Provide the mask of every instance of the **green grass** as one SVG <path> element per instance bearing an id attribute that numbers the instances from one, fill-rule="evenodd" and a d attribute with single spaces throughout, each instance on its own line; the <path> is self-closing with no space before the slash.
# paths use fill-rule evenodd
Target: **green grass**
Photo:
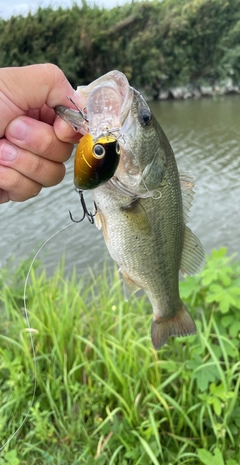
<path id="1" fill-rule="evenodd" d="M 236 465 L 240 463 L 240 290 L 240 264 L 227 256 L 225 249 L 213 252 L 202 273 L 181 283 L 181 295 L 197 323 L 198 335 L 174 340 L 157 352 L 153 348 L 150 340 L 151 306 L 145 297 L 134 297 L 126 304 L 117 272 L 104 269 L 101 274 L 78 280 L 73 272 L 72 279 L 64 279 L 63 266 L 57 268 L 53 277 L 46 279 L 45 271 L 32 271 L 27 291 L 27 305 L 32 332 L 28 332 L 23 306 L 24 277 L 27 273 L 28 263 L 23 264 L 13 276 L 6 268 L 0 273 L 0 448 L 25 420 L 20 430 L 0 452 L 0 465 L 66 464 L 77 465 L 172 465 L 179 464 Z M 32 349 L 31 337 L 34 343 L 34 353 Z"/>

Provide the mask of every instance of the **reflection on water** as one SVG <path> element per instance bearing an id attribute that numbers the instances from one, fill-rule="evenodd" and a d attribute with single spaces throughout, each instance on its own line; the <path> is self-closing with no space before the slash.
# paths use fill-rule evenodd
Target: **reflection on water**
<path id="1" fill-rule="evenodd" d="M 194 202 L 190 214 L 189 225 L 201 240 L 207 252 L 224 245 L 228 247 L 230 253 L 239 252 L 240 235 L 239 230 L 240 214 L 240 100 L 237 96 L 221 98 L 185 101 L 170 101 L 153 103 L 151 107 L 167 135 L 175 153 L 180 171 L 187 172 L 194 178 L 196 185 Z M 35 253 L 40 245 L 60 228 L 71 223 L 68 212 L 69 208 L 76 218 L 81 215 L 81 211 L 78 196 L 74 190 L 72 181 L 73 173 L 73 158 L 67 162 L 67 174 L 63 183 L 53 188 L 43 190 L 39 196 L 22 204 L 8 204 L 1 206 L 0 242 L 0 267 L 14 255 L 16 263 L 22 258 L 26 258 Z M 79 224 L 73 224 L 49 241 L 41 252 L 40 257 L 51 273 L 65 252 L 66 270 L 70 272 L 74 264 L 80 275 L 94 265 L 107 260 L 111 263 L 100 231 L 99 231 L 86 220 Z M 88 192 L 86 198 L 89 208 L 93 208 L 91 196 Z"/>

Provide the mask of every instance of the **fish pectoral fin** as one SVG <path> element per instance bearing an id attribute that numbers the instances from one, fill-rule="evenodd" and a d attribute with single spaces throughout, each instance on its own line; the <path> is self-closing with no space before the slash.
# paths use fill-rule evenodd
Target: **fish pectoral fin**
<path id="1" fill-rule="evenodd" d="M 184 221 L 187 222 L 189 212 L 192 205 L 192 201 L 195 193 L 194 193 L 193 189 L 194 185 L 193 179 L 191 177 L 184 173 L 183 173 L 179 175 L 180 181 L 181 190 L 183 203 L 183 207 Z"/>
<path id="2" fill-rule="evenodd" d="M 130 219 L 128 220 L 131 221 L 131 229 L 133 232 L 140 233 L 148 235 L 151 234 L 151 227 L 147 213 L 142 204 L 139 198 L 135 198 L 129 203 L 120 207 L 120 209 L 124 214 L 125 212 L 126 219 Z"/>
<path id="3" fill-rule="evenodd" d="M 95 224 L 97 228 L 97 229 L 101 230 L 102 228 L 102 223 L 101 214 L 98 210 L 95 215 Z"/>
<path id="4" fill-rule="evenodd" d="M 200 241 L 187 226 L 185 226 L 184 235 L 184 241 L 180 266 L 180 270 L 183 275 L 187 275 L 192 276 L 199 272 L 202 268 L 204 264 L 205 260 L 205 253 L 202 245 Z"/>
<path id="5" fill-rule="evenodd" d="M 108 243 L 108 234 L 107 225 L 105 217 L 102 212 L 98 209 L 95 215 L 95 222 L 96 226 L 99 230 L 102 229 L 103 235 L 106 243 Z"/>
<path id="6" fill-rule="evenodd" d="M 132 295 L 137 292 L 140 288 L 125 272 L 123 272 L 120 270 L 122 274 L 123 280 L 123 286 L 125 301 L 128 301 L 131 296 Z"/>
<path id="7" fill-rule="evenodd" d="M 153 345 L 156 350 L 161 348 L 167 341 L 169 337 L 173 336 L 182 337 L 197 333 L 196 332 L 196 327 L 194 322 L 191 316 L 181 300 L 179 310 L 175 313 L 166 317 L 159 318 L 153 319 L 151 329 L 151 336 Z"/>

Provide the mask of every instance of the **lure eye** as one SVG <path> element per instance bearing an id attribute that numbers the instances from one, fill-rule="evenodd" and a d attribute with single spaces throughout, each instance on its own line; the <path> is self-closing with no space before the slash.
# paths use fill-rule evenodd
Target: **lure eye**
<path id="1" fill-rule="evenodd" d="M 139 118 L 140 124 L 144 127 L 150 124 L 150 123 L 152 119 L 152 115 L 150 111 L 146 108 L 144 108 L 140 111 L 139 116 Z"/>
<path id="2" fill-rule="evenodd" d="M 104 145 L 99 144 L 95 144 L 93 147 L 93 153 L 94 157 L 98 159 L 102 159 L 105 155 L 106 151 L 104 147 L 102 146 Z"/>

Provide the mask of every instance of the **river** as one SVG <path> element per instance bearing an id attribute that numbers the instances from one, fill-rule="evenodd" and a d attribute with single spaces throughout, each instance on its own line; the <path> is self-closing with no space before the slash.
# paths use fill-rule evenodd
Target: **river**
<path id="1" fill-rule="evenodd" d="M 211 253 L 211 249 L 227 246 L 229 254 L 235 252 L 240 253 L 240 98 L 236 96 L 226 96 L 213 99 L 155 102 L 150 105 L 168 137 L 175 153 L 180 172 L 187 172 L 195 179 L 195 196 L 188 223 L 192 230 L 201 240 L 207 253 Z M 0 266 L 4 266 L 11 258 L 15 267 L 20 260 L 36 253 L 40 245 L 65 225 L 71 224 L 68 228 L 53 237 L 40 252 L 39 257 L 50 274 L 53 271 L 64 253 L 66 274 L 70 274 L 74 265 L 80 275 L 88 271 L 89 267 L 101 267 L 103 262 L 112 263 L 100 232 L 86 220 L 79 224 L 72 224 L 69 217 L 68 210 L 72 211 L 74 217 L 78 218 L 81 214 L 78 196 L 73 187 L 73 155 L 67 163 L 67 175 L 60 185 L 42 191 L 39 196 L 24 203 L 10 203 L 1 205 L 0 244 Z M 89 208 L 93 208 L 90 193 L 86 193 L 86 198 Z"/>

